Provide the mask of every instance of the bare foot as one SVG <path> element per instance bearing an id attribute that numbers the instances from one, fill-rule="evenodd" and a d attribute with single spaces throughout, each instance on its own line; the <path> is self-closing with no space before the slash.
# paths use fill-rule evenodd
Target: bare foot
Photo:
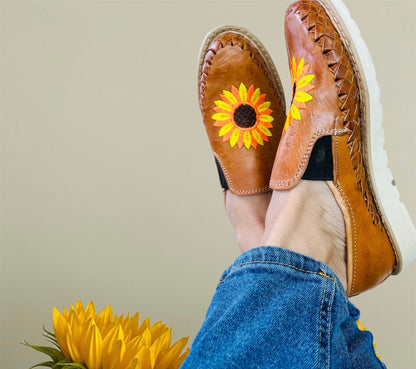
<path id="1" fill-rule="evenodd" d="M 323 181 L 313 181 L 301 180 L 297 186 L 289 190 L 279 191 L 273 191 L 273 195 L 267 212 L 264 236 L 261 241 L 261 245 L 282 247 L 311 257 L 328 265 L 333 269 L 345 288 L 346 284 L 346 243 L 345 226 L 342 213 L 328 185 Z"/>
<path id="2" fill-rule="evenodd" d="M 241 251 L 244 252 L 250 249 L 261 245 L 261 240 L 264 234 L 266 213 L 271 197 L 271 192 L 247 196 L 237 196 L 228 191 L 227 190 L 225 198 L 225 207 L 230 221 L 236 232 L 237 240 Z"/>

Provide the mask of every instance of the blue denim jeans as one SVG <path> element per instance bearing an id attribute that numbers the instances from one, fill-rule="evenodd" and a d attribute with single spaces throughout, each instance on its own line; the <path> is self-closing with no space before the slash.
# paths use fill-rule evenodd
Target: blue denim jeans
<path id="1" fill-rule="evenodd" d="M 202 326 L 192 345 L 191 352 L 180 369 L 226 369 L 230 368 L 255 369 L 263 369 L 282 368 L 286 369 L 349 368 L 365 369 L 372 368 L 385 368 L 384 364 L 377 358 L 373 346 L 372 333 L 358 329 L 356 321 L 359 317 L 359 312 L 348 300 L 340 282 L 330 267 L 306 256 L 280 248 L 266 246 L 250 250 L 238 257 L 222 276 Z"/>

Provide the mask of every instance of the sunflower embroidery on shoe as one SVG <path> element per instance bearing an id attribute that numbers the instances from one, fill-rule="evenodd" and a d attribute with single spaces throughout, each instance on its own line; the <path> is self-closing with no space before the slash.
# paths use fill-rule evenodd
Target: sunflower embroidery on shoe
<path id="1" fill-rule="evenodd" d="M 314 88 L 315 86 L 311 84 L 312 80 L 315 78 L 315 74 L 307 74 L 310 68 L 310 64 L 305 64 L 304 58 L 300 58 L 299 56 L 295 59 L 294 55 L 291 62 L 290 69 L 292 84 L 292 99 L 291 106 L 288 113 L 285 123 L 284 130 L 287 130 L 290 125 L 292 125 L 294 120 L 299 121 L 301 120 L 300 110 L 305 110 L 307 102 L 312 100 L 313 98 L 308 92 Z"/>
<path id="2" fill-rule="evenodd" d="M 215 101 L 215 105 L 214 109 L 215 113 L 211 118 L 215 121 L 214 126 L 220 127 L 219 136 L 223 138 L 223 142 L 229 141 L 231 147 L 237 146 L 239 148 L 245 147 L 248 151 L 252 146 L 255 150 L 259 144 L 263 146 L 264 142 L 268 142 L 268 137 L 273 136 L 270 130 L 273 126 L 272 123 L 274 119 L 270 114 L 273 112 L 270 108 L 271 103 L 266 100 L 266 94 L 261 94 L 260 88 L 256 88 L 252 85 L 247 89 L 244 83 L 241 83 L 238 89 L 232 85 L 230 90 L 223 90 L 219 100 Z"/>

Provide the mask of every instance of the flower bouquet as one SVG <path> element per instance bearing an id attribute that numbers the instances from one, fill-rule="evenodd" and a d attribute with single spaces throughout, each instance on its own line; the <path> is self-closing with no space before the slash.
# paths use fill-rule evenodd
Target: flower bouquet
<path id="1" fill-rule="evenodd" d="M 47 367 L 55 369 L 178 369 L 188 354 L 189 348 L 182 352 L 188 341 L 188 337 L 182 338 L 171 346 L 171 334 L 172 330 L 160 321 L 152 325 L 148 317 L 139 325 L 139 312 L 132 317 L 123 315 L 119 316 L 114 315 L 110 305 L 97 314 L 92 300 L 84 310 L 83 303 L 77 301 L 75 307 L 71 305 L 69 311 L 64 307 L 63 314 L 54 307 L 53 312 L 53 325 L 54 333 L 45 329 L 44 337 L 56 347 L 39 346 L 31 345 L 25 342 L 26 345 L 49 356 L 50 360 L 30 367 Z"/>

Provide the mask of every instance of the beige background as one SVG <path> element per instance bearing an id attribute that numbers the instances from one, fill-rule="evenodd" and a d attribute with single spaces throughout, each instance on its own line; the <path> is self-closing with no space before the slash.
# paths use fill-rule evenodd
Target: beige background
<path id="1" fill-rule="evenodd" d="M 117 313 L 138 311 L 155 321 L 160 319 L 174 327 L 175 338 L 189 334 L 193 339 L 203 319 L 220 274 L 238 254 L 238 248 L 224 211 L 215 168 L 198 110 L 196 87 L 197 52 L 205 33 L 217 25 L 227 23 L 247 27 L 262 40 L 274 59 L 289 96 L 290 84 L 282 29 L 284 13 L 290 1 L 270 1 L 167 2 L 25 1 L 0 2 L 1 75 L 1 317 L 0 368 L 5 369 L 24 369 L 45 358 L 20 345 L 23 340 L 43 344 L 42 325 L 51 328 L 52 306 L 67 306 L 79 299 L 85 302 L 93 299 L 99 309 L 110 303 Z M 401 196 L 415 222 L 416 218 L 415 184 L 416 179 L 415 72 L 416 5 L 414 1 L 346 1 L 372 53 L 382 91 L 388 156 Z M 380 287 L 352 300 L 362 311 L 362 321 L 374 334 L 382 358 L 391 369 L 410 369 L 416 361 L 416 267 L 412 266 L 398 277 L 392 277 Z"/>

